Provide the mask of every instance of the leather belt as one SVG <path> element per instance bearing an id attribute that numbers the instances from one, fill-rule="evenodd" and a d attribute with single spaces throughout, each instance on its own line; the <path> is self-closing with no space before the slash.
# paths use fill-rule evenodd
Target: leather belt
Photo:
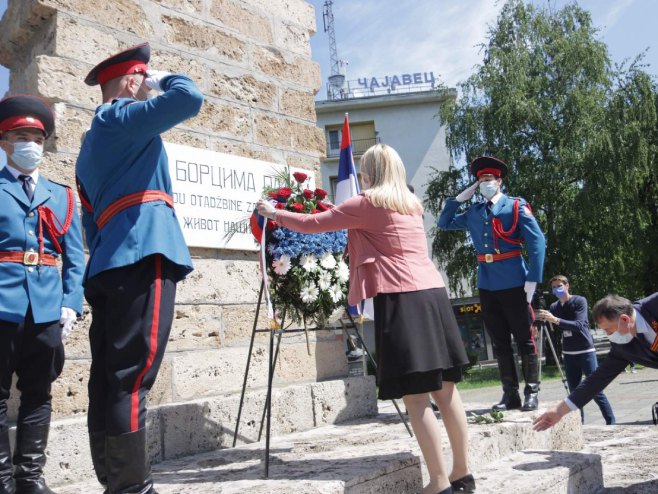
<path id="1" fill-rule="evenodd" d="M 35 252 L 11 251 L 0 252 L 0 262 L 12 262 L 32 266 L 38 265 L 55 266 L 56 264 L 56 260 L 55 256 L 48 254 L 44 254 L 40 257 L 39 253 Z"/>
<path id="2" fill-rule="evenodd" d="M 505 260 L 521 256 L 522 254 L 520 250 L 514 250 L 498 254 L 494 253 L 485 254 L 481 254 L 477 255 L 477 259 L 479 262 L 490 263 L 497 261 Z"/>

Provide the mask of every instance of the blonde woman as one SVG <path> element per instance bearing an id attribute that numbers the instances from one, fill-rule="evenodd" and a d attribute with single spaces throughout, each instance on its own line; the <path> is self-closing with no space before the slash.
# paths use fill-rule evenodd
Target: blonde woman
<path id="1" fill-rule="evenodd" d="M 429 258 L 422 219 L 423 209 L 419 199 L 407 189 L 405 168 L 397 152 L 388 145 L 377 144 L 366 151 L 360 160 L 364 192 L 323 213 L 306 215 L 275 209 L 268 201 L 260 200 L 257 207 L 260 214 L 273 219 L 281 226 L 304 233 L 314 233 L 347 229 L 350 275 L 349 304 L 355 305 L 364 299 L 374 298 L 376 350 L 378 362 L 379 399 L 402 398 L 430 474 L 430 481 L 421 494 L 450 494 L 454 491 L 469 492 L 475 489 L 475 482 L 469 472 L 467 458 L 467 422 L 461 399 L 454 384 L 462 379 L 461 367 L 468 361 L 442 277 Z M 430 394 L 439 407 L 452 449 L 453 467 L 450 475 L 446 470 L 441 446 L 439 425 L 430 405 Z"/>

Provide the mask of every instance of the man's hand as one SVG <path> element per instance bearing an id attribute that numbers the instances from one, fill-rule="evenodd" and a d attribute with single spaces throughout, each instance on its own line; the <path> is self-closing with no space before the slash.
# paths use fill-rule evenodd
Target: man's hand
<path id="1" fill-rule="evenodd" d="M 568 414 L 571 411 L 563 400 L 560 404 L 548 410 L 534 419 L 533 424 L 533 429 L 538 432 L 546 430 L 558 423 L 564 415 Z"/>
<path id="2" fill-rule="evenodd" d="M 62 328 L 62 339 L 65 339 L 70 333 L 77 319 L 77 314 L 73 309 L 66 307 L 61 307 L 61 316 L 59 322 Z"/>
<path id="3" fill-rule="evenodd" d="M 147 76 L 144 81 L 147 86 L 152 89 L 158 91 L 163 92 L 164 90 L 161 85 L 162 80 L 166 77 L 171 75 L 171 73 L 166 71 L 152 70 L 148 69 L 146 74 Z"/>
<path id="4" fill-rule="evenodd" d="M 531 302 L 536 288 L 537 282 L 527 281 L 526 281 L 524 286 L 524 290 L 526 294 L 527 302 L 529 305 Z"/>
<path id="5" fill-rule="evenodd" d="M 456 200 L 460 202 L 464 202 L 470 199 L 474 194 L 479 184 L 480 183 L 476 181 L 476 182 L 456 196 Z"/>
<path id="6" fill-rule="evenodd" d="M 554 316 L 550 311 L 546 310 L 538 310 L 536 314 L 537 319 L 544 321 L 550 322 L 552 324 L 557 325 L 560 323 L 560 319 Z"/>

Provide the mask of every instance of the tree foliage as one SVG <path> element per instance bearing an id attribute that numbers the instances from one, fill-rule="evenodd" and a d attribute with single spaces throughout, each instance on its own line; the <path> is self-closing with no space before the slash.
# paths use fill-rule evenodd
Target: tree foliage
<path id="1" fill-rule="evenodd" d="M 612 67 L 606 46 L 599 39 L 588 12 L 573 4 L 555 12 L 530 6 L 519 0 L 507 1 L 495 26 L 490 29 L 481 66 L 459 87 L 460 96 L 439 108 L 439 116 L 446 129 L 446 139 L 453 163 L 447 171 L 435 173 L 427 188 L 426 207 L 436 215 L 447 199 L 473 183 L 465 164 L 478 155 L 493 154 L 505 161 L 511 170 L 503 186 L 508 195 L 525 197 L 530 203 L 547 239 L 547 256 L 543 273 L 546 280 L 558 272 L 569 277 L 572 290 L 594 301 L 608 293 L 618 293 L 633 299 L 658 290 L 658 93 L 655 81 L 641 69 L 642 54 L 626 65 Z M 452 290 L 464 293 L 463 280 L 474 285 L 476 265 L 473 249 L 465 232 L 435 232 L 433 253 L 447 273 Z"/>

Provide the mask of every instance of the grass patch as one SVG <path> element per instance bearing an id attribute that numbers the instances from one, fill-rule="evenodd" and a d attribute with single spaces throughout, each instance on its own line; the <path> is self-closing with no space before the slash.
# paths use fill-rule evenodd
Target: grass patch
<path id="1" fill-rule="evenodd" d="M 479 368 L 475 367 L 470 369 L 464 376 L 464 380 L 457 384 L 458 390 L 465 390 L 496 386 L 500 386 L 499 372 L 497 367 L 487 367 Z M 542 381 L 559 380 L 561 377 L 557 366 L 542 366 Z M 521 381 L 520 388 L 523 389 L 523 384 Z"/>

